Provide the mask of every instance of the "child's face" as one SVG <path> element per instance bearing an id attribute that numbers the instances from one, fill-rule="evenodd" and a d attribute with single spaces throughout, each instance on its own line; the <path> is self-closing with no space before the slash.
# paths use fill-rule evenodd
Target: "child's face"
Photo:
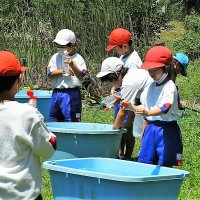
<path id="1" fill-rule="evenodd" d="M 158 68 L 153 68 L 148 70 L 149 74 L 155 81 L 159 80 L 164 73 L 164 71 L 162 67 Z"/>
<path id="2" fill-rule="evenodd" d="M 121 87 L 122 83 L 122 78 L 120 74 L 118 78 L 118 79 L 112 82 L 113 86 L 116 88 Z"/>
<path id="3" fill-rule="evenodd" d="M 175 59 L 173 61 L 174 70 L 176 74 L 183 74 L 183 68 L 181 64 Z"/>
<path id="4" fill-rule="evenodd" d="M 119 55 L 125 55 L 127 52 L 127 44 L 123 44 L 125 45 L 117 46 L 113 48 L 115 52 Z"/>
<path id="5" fill-rule="evenodd" d="M 55 47 L 56 47 L 59 53 L 64 53 L 64 51 L 67 51 L 69 55 L 73 54 L 75 50 L 75 44 L 71 43 L 70 43 L 66 45 L 60 45 L 55 43 Z"/>

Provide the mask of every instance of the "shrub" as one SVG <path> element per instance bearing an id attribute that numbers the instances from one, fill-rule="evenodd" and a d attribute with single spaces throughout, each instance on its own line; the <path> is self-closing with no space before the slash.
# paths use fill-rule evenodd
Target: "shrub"
<path id="1" fill-rule="evenodd" d="M 191 60 L 195 59 L 200 58 L 200 50 L 199 52 L 200 46 L 200 36 L 199 32 L 195 32 L 195 31 L 190 30 L 184 35 L 183 39 L 179 40 L 176 41 L 173 45 L 174 52 L 175 51 L 179 51 L 184 52 L 189 56 L 190 60 Z"/>
<path id="2" fill-rule="evenodd" d="M 196 31 L 200 31 L 200 15 L 194 12 L 190 15 L 186 16 L 184 22 L 186 30 L 191 30 L 189 29 Z"/>
<path id="3" fill-rule="evenodd" d="M 200 58 L 200 50 L 199 52 L 200 46 L 200 16 L 194 13 L 190 16 L 186 16 L 186 19 L 184 24 L 185 26 L 186 32 L 181 40 L 176 40 L 178 41 L 174 42 L 173 47 L 172 47 L 174 51 L 180 51 L 184 52 L 189 56 L 190 60 Z"/>
<path id="4" fill-rule="evenodd" d="M 199 86 L 200 68 L 200 60 L 196 60 L 191 62 L 190 63 L 188 66 L 188 76 L 186 77 L 179 76 L 177 80 L 177 85 L 179 86 L 179 90 L 181 98 L 182 99 L 187 100 L 194 104 L 200 102 L 200 93 Z"/>

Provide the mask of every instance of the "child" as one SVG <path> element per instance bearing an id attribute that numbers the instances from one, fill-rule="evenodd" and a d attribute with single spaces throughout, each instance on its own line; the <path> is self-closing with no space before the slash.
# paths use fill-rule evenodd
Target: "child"
<path id="1" fill-rule="evenodd" d="M 15 55 L 8 51 L 0 51 L 0 124 L 1 122 L 0 131 L 1 144 L 0 147 L 0 199 L 12 200 L 14 199 L 27 200 L 41 200 L 41 179 L 40 156 L 44 159 L 51 157 L 55 150 L 56 144 L 56 139 L 54 135 L 50 133 L 34 108 L 27 104 L 22 104 L 15 101 L 14 96 L 19 90 L 22 73 L 28 68 L 24 67 L 21 67 L 19 62 Z"/>
<path id="2" fill-rule="evenodd" d="M 118 58 L 114 57 L 109 57 L 104 60 L 101 67 L 101 72 L 97 74 L 97 77 L 101 78 L 101 81 L 108 81 L 115 85 L 122 86 L 120 87 L 121 93 L 121 98 L 118 98 L 118 101 L 125 99 L 135 104 L 140 97 L 141 92 L 143 91 L 146 86 L 152 82 L 152 78 L 149 75 L 146 70 L 140 69 L 128 69 L 124 67 L 124 63 Z M 132 154 L 134 142 L 132 139 L 133 138 L 132 129 L 132 124 L 134 117 L 134 113 L 131 111 L 120 108 L 120 110 L 117 115 L 113 126 L 113 129 L 117 129 L 122 127 L 127 128 L 127 133 L 125 133 L 123 137 L 127 137 L 126 146 L 126 152 L 123 158 L 122 159 L 128 160 L 132 160 Z M 128 115 L 128 119 L 124 122 L 126 115 Z M 122 146 L 123 149 L 123 143 L 121 146 Z"/>
<path id="3" fill-rule="evenodd" d="M 47 70 L 48 75 L 52 81 L 52 85 L 54 88 L 51 100 L 49 119 L 49 121 L 58 121 L 75 122 L 79 122 L 81 119 L 81 113 L 82 109 L 81 96 L 80 89 L 82 85 L 81 81 L 83 77 L 86 73 L 86 65 L 84 60 L 81 55 L 76 52 L 76 36 L 71 30 L 67 29 L 62 29 L 57 33 L 56 37 L 53 42 L 57 48 L 58 52 L 52 56 L 48 65 Z M 70 68 L 67 75 L 64 73 L 62 60 L 65 52 L 69 53 L 64 63 L 69 64 Z"/>
<path id="4" fill-rule="evenodd" d="M 132 35 L 128 30 L 121 28 L 116 28 L 110 33 L 109 38 L 109 43 L 106 49 L 106 51 L 110 51 L 113 49 L 119 56 L 120 54 L 120 58 L 124 64 L 124 67 L 128 69 L 137 69 L 141 67 L 142 62 L 138 54 L 134 49 L 132 46 L 132 38 L 131 40 Z M 127 115 L 126 117 L 123 123 L 127 125 L 126 126 L 128 132 L 122 136 L 121 147 L 119 150 L 119 153 L 118 158 L 128 160 L 132 160 L 131 156 L 132 154 L 135 142 L 135 138 L 133 136 L 132 132 L 132 121 L 133 123 L 134 118 L 134 114 L 132 111 L 130 115 L 129 113 L 129 120 Z M 120 106 L 119 102 L 116 102 L 115 107 L 114 119 L 115 118 L 116 118 L 118 114 L 118 112 L 122 112 L 122 110 L 120 110 Z M 117 90 L 118 92 L 121 85 L 114 84 L 111 90 L 111 94 L 114 94 Z M 127 119 L 131 123 L 126 123 Z M 124 155 L 124 153 L 125 147 L 126 145 L 126 151 Z"/>
<path id="5" fill-rule="evenodd" d="M 178 74 L 181 74 L 183 76 L 187 76 L 187 67 L 189 63 L 189 59 L 188 56 L 183 53 L 179 53 L 181 52 L 177 53 L 176 54 L 173 58 L 173 61 L 169 69 L 169 76 L 172 81 L 176 82 L 176 78 Z M 180 96 L 178 92 L 178 99 L 179 109 L 181 110 L 185 109 L 184 108 L 181 103 L 180 100 Z M 178 91 L 178 87 L 177 85 L 177 89 Z"/>
<path id="6" fill-rule="evenodd" d="M 144 115 L 148 123 L 145 128 L 142 140 L 142 144 L 139 155 L 138 160 L 140 162 L 151 164 L 156 164 L 164 166 L 171 167 L 177 165 L 181 165 L 182 147 L 182 141 L 181 132 L 177 122 L 179 118 L 178 100 L 178 96 L 176 87 L 173 81 L 169 79 L 167 67 L 171 64 L 172 59 L 172 55 L 171 51 L 167 48 L 163 46 L 157 46 L 150 49 L 146 54 L 145 60 L 141 67 L 144 69 L 147 69 L 150 75 L 155 81 L 146 89 L 144 91 L 141 96 L 141 102 L 144 107 L 142 108 L 138 106 L 131 105 L 134 110 L 136 115 Z"/>
<path id="7" fill-rule="evenodd" d="M 140 68 L 140 67 L 142 63 L 141 59 L 138 54 L 134 49 L 132 46 L 132 38 L 131 40 L 132 35 L 128 30 L 121 28 L 117 28 L 112 31 L 109 36 L 109 43 L 106 49 L 106 51 L 110 51 L 113 49 L 119 56 L 120 54 L 120 59 L 123 61 L 125 69 L 126 68 Z"/>
<path id="8" fill-rule="evenodd" d="M 170 77 L 175 83 L 177 75 L 180 74 L 183 76 L 187 76 L 187 68 L 189 64 L 189 60 L 188 56 L 183 53 L 179 53 L 181 52 L 177 53 L 176 54 L 173 58 L 173 64 L 171 68 L 170 69 L 169 73 L 171 77 Z"/>

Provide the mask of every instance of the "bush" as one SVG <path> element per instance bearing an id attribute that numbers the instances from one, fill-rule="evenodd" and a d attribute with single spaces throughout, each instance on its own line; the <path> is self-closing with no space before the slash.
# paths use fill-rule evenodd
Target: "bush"
<path id="1" fill-rule="evenodd" d="M 180 51 L 185 53 L 189 56 L 190 60 L 194 60 L 195 59 L 200 58 L 200 50 L 199 52 L 200 46 L 200 32 L 196 32 L 192 30 L 190 30 L 186 32 L 183 38 L 184 39 L 178 40 L 174 43 L 172 48 L 173 48 L 175 52 Z"/>
<path id="2" fill-rule="evenodd" d="M 185 17 L 185 21 L 184 22 L 186 30 L 191 30 L 189 29 L 196 31 L 200 31 L 200 15 L 196 13 L 193 12 L 192 14 Z"/>
<path id="3" fill-rule="evenodd" d="M 178 40 L 177 41 L 173 43 L 172 48 L 175 52 L 180 51 L 185 53 L 189 56 L 190 60 L 194 60 L 195 59 L 200 58 L 200 50 L 199 52 L 200 46 L 200 16 L 194 13 L 190 16 L 186 16 L 186 18 L 184 24 L 186 31 L 182 39 Z"/>
<path id="4" fill-rule="evenodd" d="M 179 90 L 181 98 L 182 99 L 187 100 L 194 104 L 200 102 L 200 93 L 199 86 L 200 68 L 200 60 L 196 60 L 192 62 L 188 65 L 188 76 L 186 77 L 179 76 L 177 79 L 177 85 L 179 86 Z"/>

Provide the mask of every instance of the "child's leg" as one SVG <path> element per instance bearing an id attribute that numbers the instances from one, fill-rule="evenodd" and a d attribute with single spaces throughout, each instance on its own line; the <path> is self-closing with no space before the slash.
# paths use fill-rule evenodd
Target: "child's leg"
<path id="1" fill-rule="evenodd" d="M 135 145 L 135 137 L 133 135 L 133 121 L 135 117 L 135 116 L 134 112 L 130 111 L 128 111 L 128 113 L 124 121 L 124 128 L 125 126 L 127 130 L 126 137 L 126 149 L 124 159 L 127 160 L 133 160 L 132 157 L 133 150 Z"/>
<path id="2" fill-rule="evenodd" d="M 51 122 L 55 122 L 60 121 L 58 122 L 64 121 L 64 117 L 60 109 L 60 103 L 59 105 L 60 100 L 60 96 L 63 94 L 60 92 L 55 90 L 55 92 L 54 90 L 51 98 L 50 107 L 50 108 L 48 121 Z"/>
<path id="3" fill-rule="evenodd" d="M 66 89 L 66 92 L 63 92 L 63 93 L 61 101 L 60 107 L 64 116 L 65 121 L 68 122 L 76 122 L 80 121 L 81 109 L 82 108 L 81 101 L 81 97 L 80 90 L 75 88 L 71 88 L 73 89 Z M 79 119 L 77 120 L 77 115 Z"/>
<path id="4" fill-rule="evenodd" d="M 120 146 L 118 153 L 118 158 L 122 159 L 124 157 L 124 153 L 126 138 L 126 133 L 123 133 L 122 136 Z"/>
<path id="5" fill-rule="evenodd" d="M 167 124 L 163 125 L 162 124 L 163 130 L 164 131 L 158 133 L 156 137 L 157 143 L 157 150 L 159 161 L 158 159 L 158 164 L 164 166 L 170 167 L 178 165 L 181 165 L 181 160 L 183 148 L 182 141 L 181 132 L 179 127 L 177 123 L 175 122 L 168 122 Z"/>
<path id="6" fill-rule="evenodd" d="M 133 135 L 133 128 L 132 126 L 128 128 L 127 127 L 126 140 L 126 151 L 124 157 L 125 160 L 132 160 L 132 155 L 135 143 L 135 137 Z"/>
<path id="7" fill-rule="evenodd" d="M 122 135 L 120 146 L 120 149 L 119 147 L 117 158 L 119 159 L 123 159 L 124 155 L 125 144 L 126 138 L 126 133 L 125 133 L 123 134 Z M 120 103 L 118 102 L 115 103 L 114 112 L 114 119 L 116 119 L 116 117 L 119 111 L 120 107 Z"/>
<path id="8" fill-rule="evenodd" d="M 138 162 L 152 164 L 157 164 L 157 155 L 156 150 L 155 137 L 155 133 L 157 128 L 158 127 L 152 124 L 148 124 L 145 129 L 144 132 L 141 144 L 141 148 L 138 157 Z"/>
<path id="9" fill-rule="evenodd" d="M 145 130 L 144 135 L 142 140 L 142 144 L 138 160 L 140 162 L 152 164 L 156 164 L 164 166 L 171 167 L 177 165 L 179 160 L 177 160 L 181 158 L 183 148 L 182 143 L 182 139 L 180 129 L 177 123 L 178 122 L 167 122 L 158 121 L 154 122 L 149 122 Z"/>

